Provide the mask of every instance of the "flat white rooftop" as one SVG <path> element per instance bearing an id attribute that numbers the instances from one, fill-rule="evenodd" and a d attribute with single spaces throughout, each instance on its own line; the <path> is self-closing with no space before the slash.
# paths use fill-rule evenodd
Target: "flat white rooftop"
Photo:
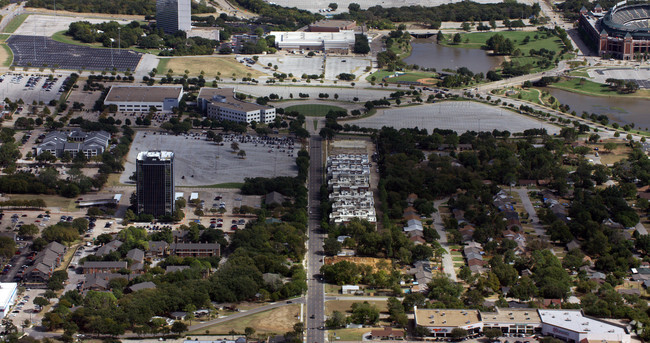
<path id="1" fill-rule="evenodd" d="M 17 288 L 17 283 L 0 283 L 0 309 L 4 310 L 6 307 L 10 305 L 11 298 L 14 294 Z"/>
<path id="2" fill-rule="evenodd" d="M 137 160 L 155 159 L 162 160 L 171 160 L 173 157 L 173 152 L 167 151 L 142 151 L 144 152 L 139 152 L 137 156 Z"/>
<path id="3" fill-rule="evenodd" d="M 623 335 L 627 334 L 626 330 L 622 327 L 594 318 L 584 316 L 580 310 L 539 310 L 539 313 L 542 323 L 552 325 L 576 332 L 594 334 L 618 334 Z"/>

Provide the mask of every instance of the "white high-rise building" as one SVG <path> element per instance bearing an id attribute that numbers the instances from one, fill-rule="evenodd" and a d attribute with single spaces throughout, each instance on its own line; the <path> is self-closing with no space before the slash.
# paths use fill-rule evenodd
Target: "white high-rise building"
<path id="1" fill-rule="evenodd" d="M 157 26 L 163 30 L 166 34 L 172 34 L 179 30 L 186 31 L 191 30 L 191 0 L 157 0 L 156 9 L 156 18 Z"/>

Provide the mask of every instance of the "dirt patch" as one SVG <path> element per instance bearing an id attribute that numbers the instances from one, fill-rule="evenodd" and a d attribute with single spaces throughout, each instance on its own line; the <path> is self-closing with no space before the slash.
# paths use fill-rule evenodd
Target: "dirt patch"
<path id="1" fill-rule="evenodd" d="M 418 82 L 425 85 L 433 85 L 437 84 L 438 80 L 433 78 L 421 78 L 423 79 L 418 79 L 417 82 Z"/>
<path id="2" fill-rule="evenodd" d="M 332 257 L 327 257 L 323 260 L 325 264 L 334 264 L 339 262 L 346 261 L 357 264 L 361 265 L 365 265 L 369 266 L 373 268 L 373 272 L 380 270 L 392 270 L 391 266 L 392 266 L 391 260 L 387 259 L 374 258 L 366 257 L 342 256 L 336 256 Z"/>
<path id="3" fill-rule="evenodd" d="M 208 331 L 208 334 L 227 334 L 233 330 L 239 333 L 244 333 L 245 327 L 250 327 L 254 328 L 257 334 L 269 334 L 274 333 L 278 334 L 287 332 L 293 330 L 293 325 L 298 322 L 299 310 L 299 305 L 293 305 L 291 306 L 285 306 L 275 309 L 229 321 L 212 326 L 206 329 L 201 329 L 199 333 L 204 334 Z"/>

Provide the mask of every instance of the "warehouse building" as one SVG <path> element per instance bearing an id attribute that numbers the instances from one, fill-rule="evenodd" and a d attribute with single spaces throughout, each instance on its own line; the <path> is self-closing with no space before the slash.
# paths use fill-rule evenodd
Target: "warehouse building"
<path id="1" fill-rule="evenodd" d="M 275 43 L 277 48 L 290 51 L 309 50 L 323 51 L 329 53 L 347 54 L 351 51 L 355 43 L 355 31 L 351 30 L 342 30 L 337 32 L 279 32 L 281 31 L 270 32 L 270 35 L 275 36 Z"/>
<path id="2" fill-rule="evenodd" d="M 129 86 L 113 85 L 109 91 L 103 103 L 108 106 L 113 105 L 117 106 L 118 112 L 126 112 L 145 113 L 150 111 L 152 107 L 158 112 L 171 113 L 173 108 L 178 106 L 183 94 L 183 86 Z"/>
<path id="3" fill-rule="evenodd" d="M 221 120 L 226 120 L 249 123 L 254 122 L 267 124 L 274 121 L 276 116 L 276 112 L 275 108 L 247 102 L 237 99 L 233 88 L 221 88 L 223 89 L 203 87 L 199 92 L 197 99 L 197 106 L 210 118 Z"/>

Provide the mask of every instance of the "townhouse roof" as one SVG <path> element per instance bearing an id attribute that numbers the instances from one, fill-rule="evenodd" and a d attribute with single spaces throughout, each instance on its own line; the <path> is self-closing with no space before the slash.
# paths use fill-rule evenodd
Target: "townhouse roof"
<path id="1" fill-rule="evenodd" d="M 135 248 L 130 250 L 129 250 L 126 255 L 126 258 L 130 259 L 137 262 L 141 262 L 144 261 L 144 251 L 143 251 L 139 249 Z"/>
<path id="2" fill-rule="evenodd" d="M 128 265 L 126 261 L 86 261 L 83 265 L 83 269 L 92 268 L 104 269 L 109 268 L 111 269 L 116 268 L 127 268 Z"/>
<path id="3" fill-rule="evenodd" d="M 106 255 L 117 250 L 123 244 L 121 241 L 117 240 L 113 240 L 105 244 L 99 248 L 95 254 L 97 256 L 101 256 Z"/>

